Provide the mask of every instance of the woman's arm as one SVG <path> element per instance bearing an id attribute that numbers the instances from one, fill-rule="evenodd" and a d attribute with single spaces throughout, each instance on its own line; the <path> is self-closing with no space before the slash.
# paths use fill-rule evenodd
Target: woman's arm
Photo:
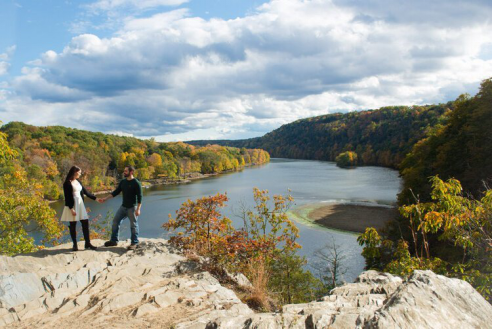
<path id="1" fill-rule="evenodd" d="M 63 184 L 63 185 L 65 201 L 65 206 L 69 207 L 71 209 L 75 208 L 74 207 L 73 188 L 70 182 L 68 181 Z"/>
<path id="2" fill-rule="evenodd" d="M 86 189 L 79 180 L 79 184 L 80 183 L 82 187 L 82 191 L 81 192 L 91 199 L 94 200 L 96 200 L 96 196 L 86 190 Z"/>

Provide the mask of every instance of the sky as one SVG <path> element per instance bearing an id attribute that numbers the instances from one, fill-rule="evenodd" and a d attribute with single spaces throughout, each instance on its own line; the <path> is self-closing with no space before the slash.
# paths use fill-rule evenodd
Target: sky
<path id="1" fill-rule="evenodd" d="M 0 0 L 0 122 L 20 121 L 38 126 L 59 125 L 86 130 L 167 141 L 202 139 L 238 139 L 256 137 L 298 119 L 331 113 L 375 109 L 383 106 L 436 104 L 453 100 L 463 93 L 476 94 L 482 81 L 492 76 L 492 0 L 415 0 L 411 1 L 395 0 L 158 0 Z"/>

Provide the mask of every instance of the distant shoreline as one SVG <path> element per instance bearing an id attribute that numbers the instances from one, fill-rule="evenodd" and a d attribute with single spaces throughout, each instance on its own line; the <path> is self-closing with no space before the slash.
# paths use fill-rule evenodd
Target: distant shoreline
<path id="1" fill-rule="evenodd" d="M 225 172 L 218 173 L 205 174 L 197 173 L 193 173 L 193 175 L 183 178 L 172 179 L 160 178 L 141 181 L 143 188 L 149 188 L 154 186 L 165 185 L 174 185 L 190 183 L 191 181 L 210 177 L 218 175 Z M 92 193 L 95 195 L 108 194 L 114 190 L 106 190 L 104 191 L 99 191 Z"/>
<path id="2" fill-rule="evenodd" d="M 309 225 L 317 225 L 332 229 L 344 231 L 352 233 L 363 233 L 367 227 L 373 227 L 379 231 L 389 222 L 395 219 L 397 212 L 397 208 L 386 206 L 370 205 L 366 205 L 343 203 L 330 203 L 328 204 L 312 204 L 300 206 L 290 211 L 294 216 L 299 221 Z"/>
<path id="3" fill-rule="evenodd" d="M 190 173 L 187 177 L 183 178 L 170 179 L 166 178 L 148 179 L 150 180 L 141 181 L 143 188 L 149 188 L 154 186 L 167 185 L 174 185 L 190 183 L 194 180 L 197 180 L 217 176 L 221 174 L 229 173 L 242 170 L 249 167 L 261 166 L 262 165 L 270 163 L 268 162 L 258 164 L 246 164 L 241 168 L 237 170 L 227 170 L 216 173 L 205 174 L 197 173 Z M 98 195 L 107 194 L 111 193 L 114 189 L 93 192 L 94 195 Z M 63 198 L 56 200 L 48 200 L 49 204 L 64 200 Z"/>

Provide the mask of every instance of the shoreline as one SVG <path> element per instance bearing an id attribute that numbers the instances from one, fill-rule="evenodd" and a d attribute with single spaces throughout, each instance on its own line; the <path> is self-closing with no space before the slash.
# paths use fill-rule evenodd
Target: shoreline
<path id="1" fill-rule="evenodd" d="M 217 173 L 204 174 L 198 173 L 189 173 L 188 177 L 171 179 L 165 178 L 159 178 L 142 181 L 141 180 L 142 188 L 150 188 L 155 186 L 166 185 L 176 185 L 190 183 L 194 180 L 204 179 L 222 174 L 231 173 L 242 170 L 246 168 L 264 165 L 270 162 L 265 162 L 267 163 L 245 165 L 245 166 L 237 170 L 230 170 L 224 171 Z M 93 192 L 94 195 L 98 195 L 107 194 L 111 193 L 114 189 Z M 64 200 L 63 198 L 56 200 L 47 200 L 49 204 Z"/>
<path id="2" fill-rule="evenodd" d="M 293 216 L 295 220 L 309 226 L 314 226 L 341 231 L 354 234 L 364 233 L 367 227 L 374 227 L 379 233 L 385 225 L 396 217 L 398 212 L 397 209 L 398 208 L 373 204 L 367 205 L 344 203 L 320 203 L 314 204 L 302 205 L 293 209 L 289 213 Z"/>

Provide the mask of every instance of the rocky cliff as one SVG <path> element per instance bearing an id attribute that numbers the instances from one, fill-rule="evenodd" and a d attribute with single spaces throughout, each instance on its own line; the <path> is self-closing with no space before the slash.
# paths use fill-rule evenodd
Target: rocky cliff
<path id="1" fill-rule="evenodd" d="M 12 257 L 0 257 L 0 325 L 12 328 L 101 328 L 105 327 L 128 328 L 152 327 L 195 328 L 492 328 L 492 306 L 486 301 L 466 282 L 437 275 L 428 271 L 418 271 L 406 280 L 387 274 L 370 271 L 362 273 L 355 283 L 339 287 L 321 301 L 306 304 L 286 305 L 280 314 L 256 314 L 240 301 L 233 291 L 223 286 L 207 272 L 201 271 L 198 264 L 188 260 L 167 244 L 167 240 L 147 239 L 142 242 L 136 251 L 127 251 L 123 247 L 101 248 L 96 251 L 71 252 L 71 245 L 63 245 L 31 254 Z"/>

